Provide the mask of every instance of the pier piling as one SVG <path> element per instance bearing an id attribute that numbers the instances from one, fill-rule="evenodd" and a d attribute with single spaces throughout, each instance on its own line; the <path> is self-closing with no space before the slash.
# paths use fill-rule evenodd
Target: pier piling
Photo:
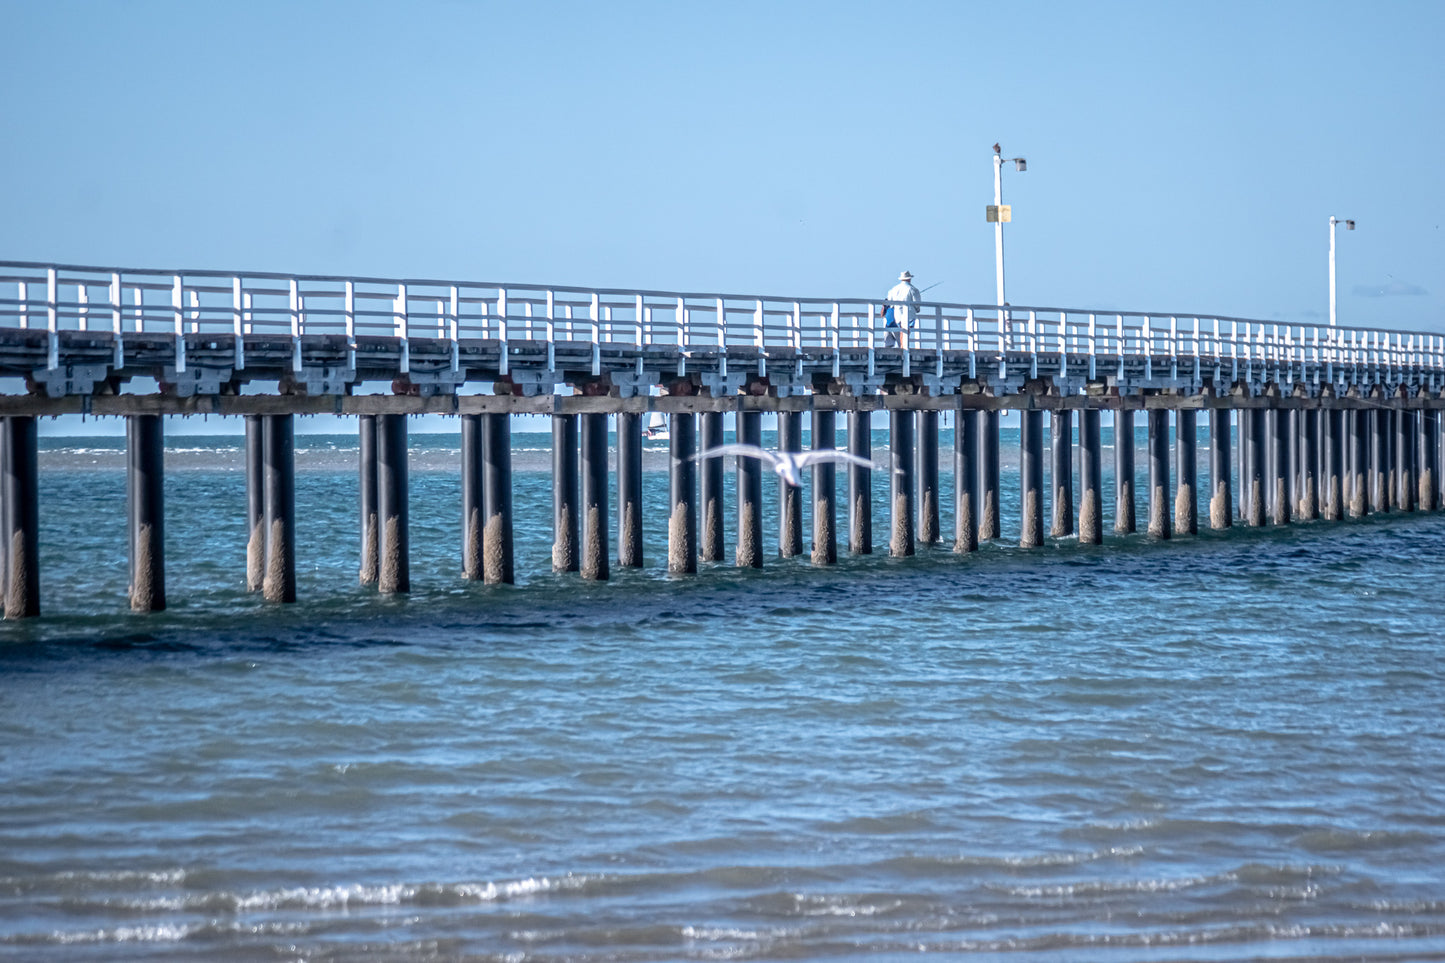
<path id="1" fill-rule="evenodd" d="M 1241 468 L 1241 485 L 1244 497 L 1244 523 L 1251 527 L 1262 527 L 1266 522 L 1267 460 L 1266 431 L 1267 425 L 1266 410 L 1260 408 L 1240 409 L 1243 420 L 1241 432 L 1244 456 L 1244 462 Z"/>
<path id="2" fill-rule="evenodd" d="M 1419 510 L 1427 512 L 1437 511 L 1438 506 L 1438 495 L 1436 470 L 1438 459 L 1439 414 L 1437 410 L 1423 409 L 1416 414 L 1417 422 L 1418 489 L 1417 496 Z"/>
<path id="3" fill-rule="evenodd" d="M 488 413 L 483 423 L 484 462 L 483 471 L 483 512 L 485 519 L 483 538 L 484 579 L 487 584 L 511 584 L 515 583 L 513 497 L 510 414 L 502 413 Z"/>
<path id="4" fill-rule="evenodd" d="M 409 488 L 408 465 L 408 427 L 405 415 L 385 414 L 376 417 L 378 544 L 378 591 L 384 594 L 403 594 L 410 592 L 409 553 Z"/>
<path id="5" fill-rule="evenodd" d="M 762 462 L 756 458 L 738 457 L 736 461 L 736 487 L 738 507 L 738 532 L 735 558 L 737 567 L 762 568 L 764 563 L 762 544 Z M 761 413 L 756 411 L 738 412 L 736 437 L 739 444 L 761 445 Z"/>
<path id="6" fill-rule="evenodd" d="M 1057 538 L 1074 534 L 1073 483 L 1073 460 L 1072 456 L 1073 426 L 1072 410 L 1056 409 L 1051 413 L 1050 440 L 1051 459 L 1050 482 L 1052 491 L 1051 508 L 1052 513 L 1051 536 Z"/>
<path id="7" fill-rule="evenodd" d="M 462 550 L 462 575 L 465 580 L 480 581 L 485 577 L 484 556 L 485 528 L 483 502 L 483 476 L 484 472 L 482 415 L 462 415 L 461 420 L 461 483 L 463 543 Z"/>
<path id="8" fill-rule="evenodd" d="M 1035 409 L 1028 409 L 1020 412 L 1021 431 L 1020 436 L 1021 519 L 1019 546 L 1023 548 L 1037 547 L 1043 544 L 1043 460 L 1042 441 L 1043 411 Z"/>
<path id="9" fill-rule="evenodd" d="M 264 415 L 263 428 L 263 442 L 265 561 L 262 594 L 267 601 L 285 603 L 296 602 L 295 526 L 294 415 Z"/>
<path id="10" fill-rule="evenodd" d="M 928 545 L 941 541 L 939 495 L 939 413 L 935 410 L 918 411 L 917 464 L 917 481 L 918 543 Z"/>
<path id="11" fill-rule="evenodd" d="M 895 557 L 912 556 L 915 551 L 914 487 L 915 453 L 915 419 L 912 411 L 894 409 L 890 411 L 890 485 L 891 521 L 890 554 Z"/>
<path id="12" fill-rule="evenodd" d="M 978 453 L 978 488 L 979 516 L 978 541 L 982 542 L 1001 537 L 1000 485 L 1000 417 L 998 411 L 991 410 L 981 412 Z"/>
<path id="13" fill-rule="evenodd" d="M 1319 469 L 1321 450 L 1320 442 L 1321 422 L 1321 412 L 1317 409 L 1308 409 L 1301 412 L 1300 467 L 1300 493 L 1298 513 L 1301 520 L 1309 521 L 1318 520 L 1320 513 Z"/>
<path id="14" fill-rule="evenodd" d="M 1079 466 L 1081 495 L 1079 513 L 1079 540 L 1081 544 L 1100 544 L 1102 540 L 1103 524 L 1102 505 L 1102 465 L 1101 414 L 1098 408 L 1085 408 L 1080 413 L 1080 443 Z"/>
<path id="15" fill-rule="evenodd" d="M 802 553 L 802 490 L 779 479 L 779 555 L 785 558 L 794 557 Z M 802 452 L 801 429 L 802 422 L 801 411 L 780 411 L 777 416 L 778 432 L 778 447 L 780 451 L 795 453 Z"/>
<path id="16" fill-rule="evenodd" d="M 1350 517 L 1363 517 L 1369 511 L 1371 499 L 1370 494 L 1371 476 L 1369 466 L 1370 455 L 1373 445 L 1371 429 L 1374 413 L 1363 409 L 1344 412 L 1349 428 L 1349 439 L 1348 452 L 1350 461 L 1347 469 L 1349 510 Z"/>
<path id="17" fill-rule="evenodd" d="M 1291 431 L 1292 421 L 1287 410 L 1277 408 L 1269 409 L 1270 422 L 1273 429 L 1271 505 L 1271 520 L 1274 525 L 1285 525 L 1290 523 L 1292 516 L 1290 489 L 1291 461 L 1290 453 L 1295 447 L 1292 442 Z"/>
<path id="18" fill-rule="evenodd" d="M 1389 412 L 1382 409 L 1372 410 L 1368 425 L 1369 435 L 1369 463 L 1370 480 L 1369 484 L 1370 512 L 1381 513 L 1389 511 L 1388 460 Z"/>
<path id="19" fill-rule="evenodd" d="M 675 574 L 689 574 L 697 572 L 697 505 L 696 416 L 689 413 L 673 413 L 670 419 L 669 442 L 669 491 L 670 505 L 668 535 L 668 572 Z M 721 459 L 715 458 L 707 461 L 720 463 Z"/>
<path id="20" fill-rule="evenodd" d="M 1320 488 L 1322 517 L 1327 520 L 1338 521 L 1343 517 L 1344 495 L 1343 425 L 1345 412 L 1335 406 L 1320 411 L 1320 462 L 1323 469 Z"/>
<path id="21" fill-rule="evenodd" d="M 1394 411 L 1394 446 L 1395 501 L 1399 511 L 1413 511 L 1416 494 L 1414 479 L 1413 453 L 1414 441 L 1413 411 L 1404 408 Z"/>
<path id="22" fill-rule="evenodd" d="M 701 460 L 699 473 L 701 516 L 700 556 L 702 561 L 717 562 L 723 561 L 725 549 L 724 498 L 724 459 L 719 456 Z M 707 451 L 724 443 L 724 415 L 720 412 L 706 412 L 701 415 L 701 429 L 700 450 Z"/>
<path id="23" fill-rule="evenodd" d="M 836 489 L 836 465 L 832 463 L 821 463 L 814 466 L 812 474 L 812 508 L 813 536 L 810 560 L 816 565 L 833 565 L 837 560 L 836 515 L 835 493 Z M 813 451 L 830 451 L 836 447 L 836 415 L 832 410 L 815 409 L 812 414 L 811 437 Z"/>
<path id="24" fill-rule="evenodd" d="M 643 478 L 642 474 L 643 416 L 640 412 L 619 412 L 616 418 L 617 447 L 618 529 L 618 566 L 624 568 L 643 567 L 642 506 Z"/>
<path id="25" fill-rule="evenodd" d="M 1116 500 L 1115 505 L 1115 531 L 1123 535 L 1136 532 L 1136 512 L 1134 492 L 1135 484 L 1135 440 L 1133 410 L 1121 409 L 1115 411 L 1114 443 Z"/>
<path id="26" fill-rule="evenodd" d="M 163 432 L 161 415 L 134 415 L 127 418 L 127 477 L 130 548 L 130 575 L 129 598 L 132 611 L 141 612 L 163 611 L 166 606 L 164 551 L 164 507 Z"/>
<path id="27" fill-rule="evenodd" d="M 248 532 L 246 577 L 248 591 L 261 592 L 264 583 L 265 553 L 263 438 L 263 416 L 249 414 L 245 419 L 245 460 Z M 376 578 L 374 429 L 374 417 L 362 418 L 360 439 L 361 562 L 360 579 L 363 584 L 374 583 Z M 372 435 L 367 436 L 368 422 Z M 368 476 L 368 458 L 370 458 L 370 472 Z M 368 514 L 368 494 L 370 498 L 370 510 Z"/>
<path id="28" fill-rule="evenodd" d="M 590 580 L 607 580 L 610 576 L 608 554 L 608 415 L 601 413 L 580 414 L 581 511 L 582 525 L 580 547 L 580 573 L 582 578 Z"/>
<path id="29" fill-rule="evenodd" d="M 577 572 L 580 566 L 579 538 L 580 522 L 579 445 L 577 415 L 553 414 L 552 419 L 553 448 L 552 453 L 553 530 L 552 568 L 558 572 Z"/>
<path id="30" fill-rule="evenodd" d="M 1231 453 L 1230 437 L 1232 411 L 1228 408 L 1214 408 L 1210 414 L 1210 449 L 1209 453 L 1211 493 L 1210 502 L 1210 527 L 1216 530 L 1231 528 L 1234 508 L 1232 494 L 1230 457 Z"/>
<path id="31" fill-rule="evenodd" d="M 1164 409 L 1150 409 L 1147 413 L 1147 427 L 1148 473 L 1150 489 L 1148 535 L 1153 538 L 1168 539 L 1172 533 L 1169 500 L 1170 481 L 1169 454 L 1169 422 L 1168 411 Z"/>
<path id="32" fill-rule="evenodd" d="M 39 523 L 37 437 L 36 418 L 28 416 L 8 416 L 0 420 L 0 535 L 4 541 L 4 615 L 6 619 L 34 617 L 40 614 L 38 539 Z"/>
<path id="33" fill-rule="evenodd" d="M 850 463 L 848 470 L 848 484 L 849 552 L 855 555 L 872 553 L 872 523 L 871 468 Z M 871 439 L 871 411 L 850 411 L 847 416 L 847 434 L 848 452 L 860 458 L 872 461 Z"/>
<path id="34" fill-rule="evenodd" d="M 1186 535 L 1196 535 L 1198 530 L 1197 506 L 1197 413 L 1191 409 L 1179 409 L 1176 413 L 1175 444 L 1176 491 L 1174 509 L 1174 531 Z"/>
<path id="35" fill-rule="evenodd" d="M 978 475 L 977 466 L 980 411 L 960 409 L 957 414 L 954 449 L 955 496 L 955 552 L 964 553 L 976 551 L 978 547 Z"/>

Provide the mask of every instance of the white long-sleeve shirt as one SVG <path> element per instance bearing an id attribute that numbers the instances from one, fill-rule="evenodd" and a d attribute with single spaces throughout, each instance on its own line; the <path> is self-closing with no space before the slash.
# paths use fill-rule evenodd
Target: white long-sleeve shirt
<path id="1" fill-rule="evenodd" d="M 921 293 L 910 281 L 900 281 L 889 290 L 885 299 L 895 307 L 894 315 L 900 326 L 904 327 L 917 314 L 917 307 L 921 302 Z M 900 306 L 906 310 L 899 310 Z"/>

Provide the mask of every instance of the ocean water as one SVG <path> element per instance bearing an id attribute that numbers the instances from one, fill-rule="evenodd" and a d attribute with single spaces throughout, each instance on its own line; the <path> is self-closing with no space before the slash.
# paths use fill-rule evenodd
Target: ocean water
<path id="1" fill-rule="evenodd" d="M 456 436 L 413 436 L 411 596 L 385 599 L 358 585 L 354 439 L 298 437 L 298 605 L 269 605 L 244 590 L 244 487 L 238 438 L 171 438 L 167 462 L 168 612 L 143 617 L 127 613 L 123 473 L 117 439 L 48 439 L 41 457 L 43 618 L 0 627 L 0 957 L 27 960 L 890 960 L 967 955 L 976 960 L 1445 960 L 1445 516 L 1413 514 L 1151 541 L 1142 536 L 1017 550 L 1017 458 L 1004 460 L 1005 539 L 965 558 L 937 545 L 908 560 L 844 556 L 833 570 L 771 557 L 761 572 L 706 565 L 695 578 L 666 575 L 664 451 L 648 453 L 647 567 L 596 585 L 550 571 L 549 437 L 516 434 L 517 587 L 462 583 Z M 886 477 L 876 473 L 875 540 L 886 546 Z M 767 533 L 776 533 L 776 490 L 767 483 Z"/>

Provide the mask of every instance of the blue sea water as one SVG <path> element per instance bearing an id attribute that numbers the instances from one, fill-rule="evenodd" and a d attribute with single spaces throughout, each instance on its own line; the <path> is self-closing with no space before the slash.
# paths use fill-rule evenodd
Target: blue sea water
<path id="1" fill-rule="evenodd" d="M 1110 534 L 1099 548 L 1061 539 L 1020 551 L 1016 459 L 1004 461 L 1005 538 L 968 557 L 928 545 L 913 559 L 843 556 L 834 570 L 771 556 L 762 572 L 705 563 L 693 578 L 665 574 L 666 474 L 647 472 L 647 566 L 598 585 L 550 571 L 549 436 L 515 434 L 518 586 L 490 587 L 461 581 L 457 436 L 412 436 L 412 595 L 385 599 L 359 584 L 354 438 L 298 435 L 298 604 L 268 605 L 245 590 L 244 480 L 238 438 L 172 438 L 166 485 L 169 610 L 141 617 L 126 611 L 124 480 L 117 439 L 47 439 L 41 456 L 43 617 L 0 629 L 0 957 L 30 960 L 894 960 L 925 955 L 1003 960 L 1445 960 L 1445 661 L 1441 654 L 1445 515 L 1405 514 L 1154 541 Z M 886 473 L 875 474 L 875 540 L 887 545 Z M 767 484 L 767 534 L 776 533 L 776 490 Z"/>

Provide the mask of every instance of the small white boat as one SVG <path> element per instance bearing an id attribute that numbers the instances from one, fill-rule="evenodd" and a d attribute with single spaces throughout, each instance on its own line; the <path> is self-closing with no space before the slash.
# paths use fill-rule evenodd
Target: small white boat
<path id="1" fill-rule="evenodd" d="M 669 427 L 664 415 L 655 411 L 651 416 L 649 423 L 643 430 L 643 438 L 657 440 L 670 440 Z"/>

